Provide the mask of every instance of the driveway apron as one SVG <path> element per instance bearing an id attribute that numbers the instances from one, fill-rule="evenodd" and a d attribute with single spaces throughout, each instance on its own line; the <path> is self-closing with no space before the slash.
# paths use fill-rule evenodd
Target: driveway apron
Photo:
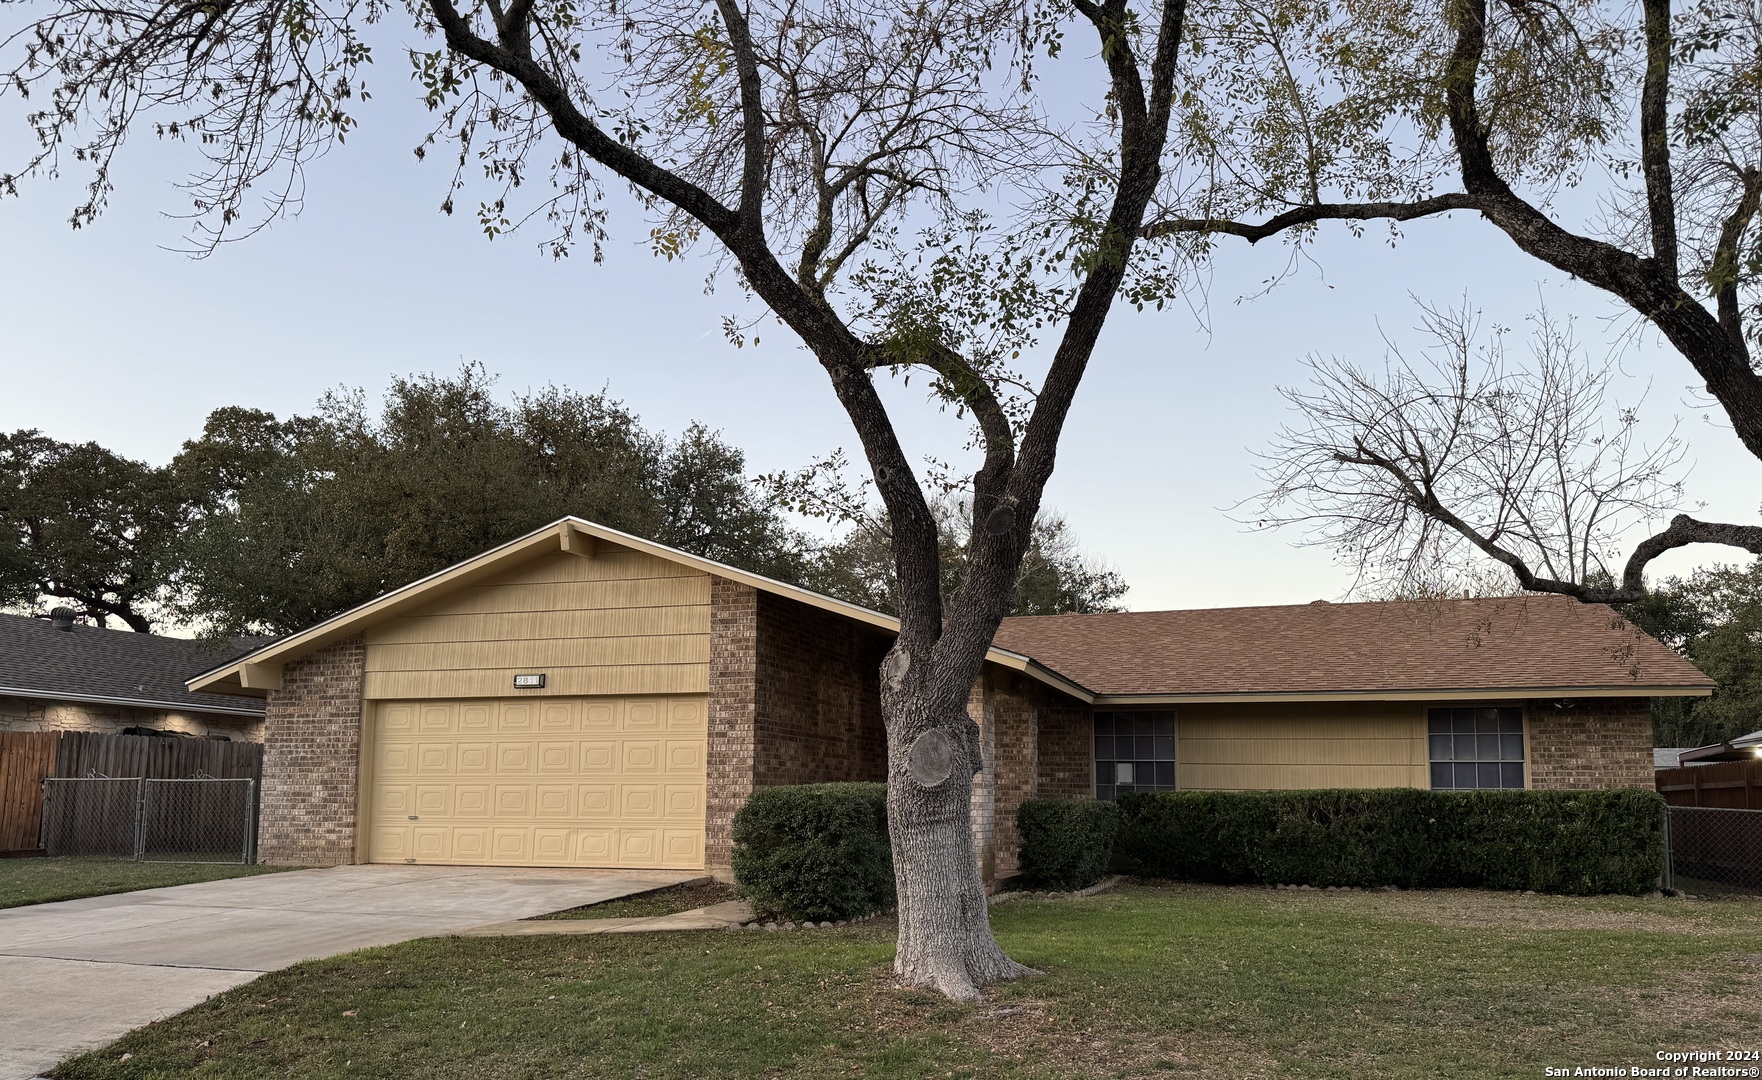
<path id="1" fill-rule="evenodd" d="M 296 871 L 0 910 L 0 1080 L 27 1080 L 69 1057 L 106 1043 L 137 1027 L 173 1014 L 261 974 L 307 960 L 595 903 L 701 877 L 691 872 L 367 865 Z"/>

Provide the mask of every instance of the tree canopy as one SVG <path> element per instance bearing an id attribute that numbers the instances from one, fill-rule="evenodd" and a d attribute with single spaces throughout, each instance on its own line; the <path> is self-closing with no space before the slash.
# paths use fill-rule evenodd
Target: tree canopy
<path id="1" fill-rule="evenodd" d="M 552 387 L 502 400 L 482 367 L 468 366 L 455 376 L 420 375 L 394 380 L 376 413 L 359 390 L 329 393 L 312 413 L 280 419 L 261 410 L 221 407 L 167 466 L 129 460 L 93 444 L 68 445 L 28 431 L 0 439 L 0 586 L 0 605 L 29 610 L 44 597 L 66 600 L 87 614 L 146 630 L 178 623 L 224 636 L 290 633 L 569 514 L 880 610 L 895 611 L 885 537 L 857 527 L 828 540 L 793 527 L 766 489 L 746 474 L 745 454 L 699 423 L 673 437 L 649 430 L 627 406 L 607 396 Z M 1125 591 L 1124 581 L 1081 553 L 1062 518 L 1039 522 L 1011 611 L 1019 615 L 1103 609 Z M 943 542 L 950 590 L 958 586 L 964 555 L 956 534 L 959 508 L 947 508 Z"/>
<path id="2" fill-rule="evenodd" d="M 1647 596 L 1623 610 L 1636 625 L 1685 654 L 1718 683 L 1711 698 L 1654 698 L 1652 704 L 1655 746 L 1692 747 L 1715 744 L 1762 728 L 1762 561 L 1745 566 L 1718 566 L 1700 569 L 1687 577 L 1673 576 L 1653 584 Z"/>

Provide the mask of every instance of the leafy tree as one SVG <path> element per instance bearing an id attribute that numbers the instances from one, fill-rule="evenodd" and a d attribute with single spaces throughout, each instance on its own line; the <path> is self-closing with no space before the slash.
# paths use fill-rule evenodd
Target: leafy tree
<path id="1" fill-rule="evenodd" d="M 1718 683 L 1712 696 L 1705 698 L 1653 698 L 1652 707 L 1656 746 L 1689 747 L 1713 744 L 1762 728 L 1762 565 L 1761 561 L 1745 566 L 1720 566 L 1698 570 L 1686 578 L 1674 576 L 1653 584 L 1646 597 L 1624 608 L 1631 621 L 1684 654 Z"/>
<path id="2" fill-rule="evenodd" d="M 626 407 L 605 397 L 552 388 L 502 405 L 482 369 L 470 366 L 454 379 L 425 376 L 393 381 L 380 416 L 369 416 L 360 392 L 328 395 L 313 416 L 280 421 L 268 413 L 226 408 L 211 415 L 202 437 L 187 444 L 172 467 L 205 498 L 181 545 L 181 612 L 215 633 L 289 633 L 571 513 L 731 564 L 795 580 L 806 565 L 806 541 L 786 526 L 744 475 L 744 456 L 699 424 L 675 441 L 646 431 Z"/>
<path id="3" fill-rule="evenodd" d="M 139 633 L 151 630 L 167 597 L 168 562 L 186 514 L 178 486 L 166 470 L 121 457 L 94 443 L 62 443 L 30 429 L 0 436 L 0 605 L 34 609 L 44 597 L 68 601 L 102 625 L 113 617 Z"/>
<path id="4" fill-rule="evenodd" d="M 1082 553 L 1064 517 L 1043 511 L 1033 525 L 1031 542 L 1020 567 L 1008 614 L 1035 615 L 1115 611 L 1128 586 L 1118 572 L 1104 568 Z M 864 523 L 852 527 L 846 534 L 817 553 L 805 582 L 815 589 L 879 610 L 896 613 L 894 567 L 884 522 Z M 942 589 L 947 602 L 957 594 L 966 576 L 967 556 L 960 542 L 971 532 L 970 505 L 963 501 L 942 499 L 931 504 L 939 526 Z"/>
<path id="5" fill-rule="evenodd" d="M 404 9 L 356 0 L 284 0 L 204 5 L 172 0 L 41 0 L 42 12 L 12 40 L 7 91 L 34 94 L 47 105 L 29 117 L 40 147 L 23 172 L 57 169 L 64 153 L 92 169 L 92 187 L 74 222 L 89 221 L 104 205 L 115 151 L 140 126 L 196 139 L 210 165 L 193 183 L 194 208 L 215 241 L 267 192 L 272 215 L 305 162 L 349 134 L 371 54 L 366 25 L 407 13 L 406 37 L 442 39 L 408 54 L 437 124 L 419 153 L 448 140 L 458 151 L 455 190 L 480 166 L 487 185 L 475 219 L 492 239 L 526 220 L 552 223 L 551 252 L 600 241 L 609 225 L 599 185 L 614 177 L 651 213 L 649 237 L 657 253 L 672 258 L 707 240 L 730 275 L 804 343 L 853 426 L 890 521 L 901 630 L 881 675 L 890 764 L 889 813 L 901 905 L 895 970 L 904 982 L 972 1000 L 981 985 L 1027 973 L 993 939 L 968 821 L 972 772 L 979 767 L 977 730 L 965 707 L 992 638 L 1012 599 L 1064 424 L 1104 324 L 1128 277 L 1171 146 L 1186 0 L 932 0 L 919 4 L 638 0 L 601 11 L 531 0 L 414 0 Z M 944 603 L 939 526 L 876 383 L 877 374 L 923 373 L 937 402 L 974 422 L 975 464 L 961 484 L 975 506 L 963 588 Z M 1068 31 L 1082 33 L 1099 100 L 1081 100 L 1081 79 L 1039 80 L 1035 61 L 1060 54 Z M 1028 203 L 1069 178 L 1081 204 L 1048 216 Z M 1051 339 L 1038 381 L 1008 367 L 1044 335 Z M 1028 206 L 1020 220 L 992 225 L 989 213 Z M 748 344 L 750 326 L 731 318 L 729 337 Z"/>

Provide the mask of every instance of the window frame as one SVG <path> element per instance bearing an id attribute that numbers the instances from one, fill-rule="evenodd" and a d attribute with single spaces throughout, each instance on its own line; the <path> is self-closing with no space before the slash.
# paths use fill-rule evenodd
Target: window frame
<path id="1" fill-rule="evenodd" d="M 1168 759 L 1170 782 L 1165 785 L 1157 783 L 1139 784 L 1135 778 L 1128 790 L 1161 792 L 1180 790 L 1178 769 L 1179 761 L 1179 710 L 1172 705 L 1091 707 L 1087 729 L 1088 766 L 1090 798 L 1100 801 L 1116 801 L 1121 786 L 1117 783 L 1102 785 L 1098 774 L 1100 761 L 1113 762 L 1116 770 L 1122 762 L 1117 756 L 1103 758 L 1097 755 L 1097 725 L 1100 715 L 1105 714 L 1111 717 L 1166 714 L 1170 725 L 1168 735 L 1139 736 L 1134 731 L 1133 738 L 1170 739 L 1170 754 Z M 1141 763 L 1160 765 L 1165 761 L 1153 747 L 1152 755 L 1147 759 L 1134 754 L 1128 762 L 1136 767 Z M 1104 787 L 1111 793 L 1105 797 L 1101 794 Z"/>
<path id="2" fill-rule="evenodd" d="M 1467 701 L 1426 704 L 1421 714 L 1423 744 L 1425 749 L 1426 790 L 1452 792 L 1510 790 L 1532 790 L 1532 757 L 1530 716 L 1527 701 Z M 1516 711 L 1521 729 L 1522 751 L 1522 787 L 1461 788 L 1457 787 L 1437 788 L 1433 782 L 1432 767 L 1436 760 L 1431 755 L 1431 722 L 1434 711 L 1472 710 L 1489 709 Z"/>

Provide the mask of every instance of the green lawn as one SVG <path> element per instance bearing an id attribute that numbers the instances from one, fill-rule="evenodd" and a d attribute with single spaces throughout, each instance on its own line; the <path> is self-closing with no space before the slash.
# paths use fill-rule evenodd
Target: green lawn
<path id="1" fill-rule="evenodd" d="M 1762 902 L 1580 899 L 1457 891 L 1296 893 L 1200 886 L 1132 886 L 1083 900 L 1015 900 L 993 909 L 998 935 L 1013 956 L 1046 971 L 967 1007 L 896 987 L 890 978 L 891 926 L 885 919 L 837 930 L 424 940 L 301 965 L 238 988 L 53 1071 L 56 1079 L 164 1077 L 680 1078 L 725 1077 L 1299 1077 L 1303 1078 L 1542 1077 L 1545 1066 L 1652 1064 L 1656 1049 L 1759 1048 L 1753 1012 L 1762 995 Z"/>
<path id="2" fill-rule="evenodd" d="M 695 885 L 670 886 L 634 895 L 536 917 L 541 920 L 623 918 L 649 918 L 689 911 L 738 898 L 733 885 L 713 881 Z"/>
<path id="3" fill-rule="evenodd" d="M 20 906 L 273 872 L 283 868 L 252 865 L 136 862 L 107 859 L 59 857 L 0 859 L 0 909 Z"/>

